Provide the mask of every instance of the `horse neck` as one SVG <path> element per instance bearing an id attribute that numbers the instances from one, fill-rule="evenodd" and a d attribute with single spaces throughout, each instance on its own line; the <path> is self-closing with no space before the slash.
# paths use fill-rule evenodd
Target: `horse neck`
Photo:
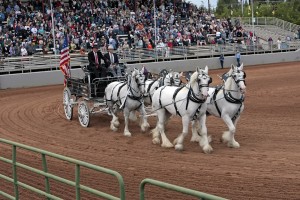
<path id="1" fill-rule="evenodd" d="M 230 92 L 232 96 L 233 97 L 237 99 L 241 98 L 242 97 L 242 93 L 241 93 L 239 88 L 237 84 L 234 79 L 230 76 L 230 78 L 229 76 L 225 83 L 225 92 L 228 93 Z"/>
<path id="2" fill-rule="evenodd" d="M 198 96 L 200 95 L 200 91 L 199 88 L 200 90 L 199 86 L 196 81 L 192 83 L 189 83 L 189 87 L 193 90 L 194 94 Z"/>
<path id="3" fill-rule="evenodd" d="M 140 91 L 137 84 L 135 80 L 134 80 L 131 76 L 130 81 L 128 85 L 129 85 L 129 90 L 131 93 L 131 95 L 136 96 L 140 96 Z"/>

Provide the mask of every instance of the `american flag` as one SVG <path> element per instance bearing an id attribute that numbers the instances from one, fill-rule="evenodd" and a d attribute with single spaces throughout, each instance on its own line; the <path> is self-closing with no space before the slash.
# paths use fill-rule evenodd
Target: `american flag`
<path id="1" fill-rule="evenodd" d="M 64 42 L 62 46 L 60 58 L 60 69 L 65 77 L 64 82 L 64 87 L 66 84 L 66 77 L 70 77 L 70 65 L 69 67 L 70 57 L 69 52 L 68 39 L 66 35 L 64 41 Z"/>

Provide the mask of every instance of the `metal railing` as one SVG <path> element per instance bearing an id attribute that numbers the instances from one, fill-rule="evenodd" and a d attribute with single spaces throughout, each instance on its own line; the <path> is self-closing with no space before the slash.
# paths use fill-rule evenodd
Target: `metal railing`
<path id="1" fill-rule="evenodd" d="M 245 42 L 243 43 L 231 43 L 200 46 L 177 47 L 172 49 L 168 49 L 164 48 L 156 50 L 140 49 L 133 49 L 126 51 L 118 51 L 120 62 L 129 64 L 155 62 L 181 60 L 218 57 L 221 54 L 230 56 L 235 54 L 238 49 L 243 55 L 254 54 L 277 53 L 280 52 L 295 51 L 300 48 L 300 42 L 282 42 L 282 49 L 278 49 L 275 44 L 271 45 L 265 42 L 258 42 L 252 45 L 245 45 L 253 42 L 246 41 L 251 39 L 240 38 Z M 48 71 L 59 70 L 59 65 L 60 57 L 53 55 L 45 55 L 41 56 L 21 57 L 6 58 L 1 60 L 0 67 L 0 75 L 3 74 L 28 73 L 39 71 Z M 80 68 L 80 66 L 88 64 L 88 60 L 87 55 L 71 54 L 71 68 Z"/>
<path id="2" fill-rule="evenodd" d="M 294 24 L 274 17 L 254 17 L 255 20 L 254 25 L 271 25 L 276 26 L 284 30 L 291 31 L 289 32 L 294 32 L 298 30 L 300 27 L 300 25 Z M 247 24 L 251 25 L 252 23 L 251 17 L 245 17 L 241 18 L 238 18 L 242 20 L 242 24 Z"/>
<path id="3" fill-rule="evenodd" d="M 148 184 L 160 187 L 166 189 L 171 190 L 185 194 L 192 196 L 197 197 L 203 200 L 227 200 L 224 198 L 213 195 L 205 193 L 190 189 L 182 187 L 164 182 L 159 181 L 151 179 L 145 179 L 141 182 L 140 187 L 140 200 L 144 200 L 145 198 L 145 185 Z"/>
<path id="4" fill-rule="evenodd" d="M 78 160 L 57 154 L 42 150 L 29 146 L 3 139 L 0 138 L 0 143 L 10 145 L 12 146 L 12 160 L 0 156 L 0 161 L 7 163 L 12 165 L 12 178 L 4 175 L 0 173 L 0 178 L 12 183 L 14 187 L 14 196 L 4 192 L 5 191 L 0 191 L 0 196 L 3 196 L 11 200 L 20 200 L 19 187 L 24 188 L 40 195 L 47 197 L 49 199 L 59 200 L 63 199 L 50 193 L 51 191 L 49 179 L 52 179 L 57 181 L 74 187 L 76 195 L 76 200 L 81 200 L 81 190 L 87 192 L 96 196 L 101 197 L 112 200 L 125 200 L 125 190 L 123 178 L 118 172 L 91 164 Z M 116 197 L 112 195 L 105 193 L 84 185 L 80 181 L 80 172 L 82 167 L 86 168 L 114 176 L 117 178 L 119 185 L 119 193 L 120 197 Z M 71 163 L 75 165 L 75 181 L 68 180 L 55 175 L 48 172 L 47 156 L 53 158 Z M 44 176 L 45 180 L 45 191 L 36 188 L 28 184 L 18 181 L 17 169 L 18 167 L 27 170 L 36 174 Z M 43 167 L 43 170 L 40 170 L 21 163 L 17 161 L 17 149 L 20 148 L 32 152 L 38 153 L 41 155 Z"/>

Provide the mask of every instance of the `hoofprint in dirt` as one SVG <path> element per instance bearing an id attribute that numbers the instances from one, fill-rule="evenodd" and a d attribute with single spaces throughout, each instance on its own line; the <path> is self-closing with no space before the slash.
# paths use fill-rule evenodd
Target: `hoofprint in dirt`
<path id="1" fill-rule="evenodd" d="M 211 117 L 207 118 L 208 133 L 212 136 L 213 154 L 207 155 L 200 152 L 199 145 L 186 140 L 184 144 L 184 151 L 178 152 L 171 149 L 164 149 L 152 144 L 152 137 L 148 134 L 139 134 L 140 130 L 136 123 L 131 123 L 129 127 L 133 134 L 131 138 L 124 137 L 120 131 L 116 133 L 109 129 L 110 116 L 97 114 L 91 118 L 91 124 L 90 128 L 82 128 L 78 122 L 69 121 L 65 119 L 61 98 L 63 85 L 32 88 L 0 90 L 0 137 L 78 159 L 118 171 L 124 177 L 127 199 L 139 199 L 138 190 L 140 182 L 145 178 L 151 178 L 208 193 L 234 200 L 247 199 L 265 200 L 278 199 L 285 199 L 294 200 L 299 199 L 300 193 L 299 127 L 300 97 L 299 63 L 282 63 L 278 64 L 244 67 L 247 74 L 247 90 L 245 102 L 246 106 L 238 125 L 236 138 L 242 146 L 238 149 L 228 148 L 219 140 L 222 136 L 222 131 L 227 128 L 220 119 Z M 118 194 L 113 188 L 117 187 L 111 178 L 99 174 L 85 173 L 85 181 L 99 189 Z M 146 187 L 147 199 L 163 200 L 192 199 L 186 196 L 150 186 Z M 166 128 L 170 139 L 175 139 L 180 132 L 180 118 L 174 117 L 169 122 Z M 227 69 L 209 70 L 210 75 L 213 79 L 213 85 L 222 84 L 217 76 L 227 72 Z M 64 165 L 57 165 L 53 163 L 51 169 L 72 179 L 73 174 L 68 175 Z M 18 154 L 18 158 L 38 166 L 36 159 L 37 155 L 24 157 Z M 1 163 L 0 173 L 11 173 L 11 167 Z M 64 192 L 66 200 L 72 191 L 65 191 L 62 186 L 59 190 Z M 148 122 L 154 127 L 156 119 L 151 117 Z M 0 190 L 8 184 L 0 179 Z M 1 156 L 5 151 L 4 147 L 0 146 Z M 37 180 L 28 178 L 33 185 Z M 23 191 L 28 197 L 29 193 Z M 119 118 L 122 124 L 123 118 Z"/>

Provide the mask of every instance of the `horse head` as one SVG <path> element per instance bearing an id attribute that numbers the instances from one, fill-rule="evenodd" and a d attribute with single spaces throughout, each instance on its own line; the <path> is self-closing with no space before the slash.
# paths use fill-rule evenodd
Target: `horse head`
<path id="1" fill-rule="evenodd" d="M 196 83 L 199 89 L 200 95 L 201 93 L 204 98 L 207 98 L 208 94 L 209 85 L 212 81 L 212 79 L 208 74 L 208 67 L 206 66 L 204 70 L 198 67 L 197 68 L 195 74 L 194 72 L 190 79 L 190 84 L 192 88 Z"/>
<path id="2" fill-rule="evenodd" d="M 140 92 L 143 94 L 145 93 L 145 76 L 142 71 L 135 68 L 134 71 L 133 71 L 131 76 L 132 80 L 134 80 L 136 83 Z"/>
<path id="3" fill-rule="evenodd" d="M 243 70 L 243 63 L 239 66 L 237 66 L 231 65 L 231 69 L 230 72 L 231 70 L 230 76 L 235 82 L 239 88 L 242 94 L 244 94 L 246 90 L 246 84 L 245 82 L 246 74 Z"/>
<path id="4" fill-rule="evenodd" d="M 177 72 L 173 72 L 173 85 L 176 86 L 180 86 L 181 84 L 181 78 L 182 74 Z"/>

